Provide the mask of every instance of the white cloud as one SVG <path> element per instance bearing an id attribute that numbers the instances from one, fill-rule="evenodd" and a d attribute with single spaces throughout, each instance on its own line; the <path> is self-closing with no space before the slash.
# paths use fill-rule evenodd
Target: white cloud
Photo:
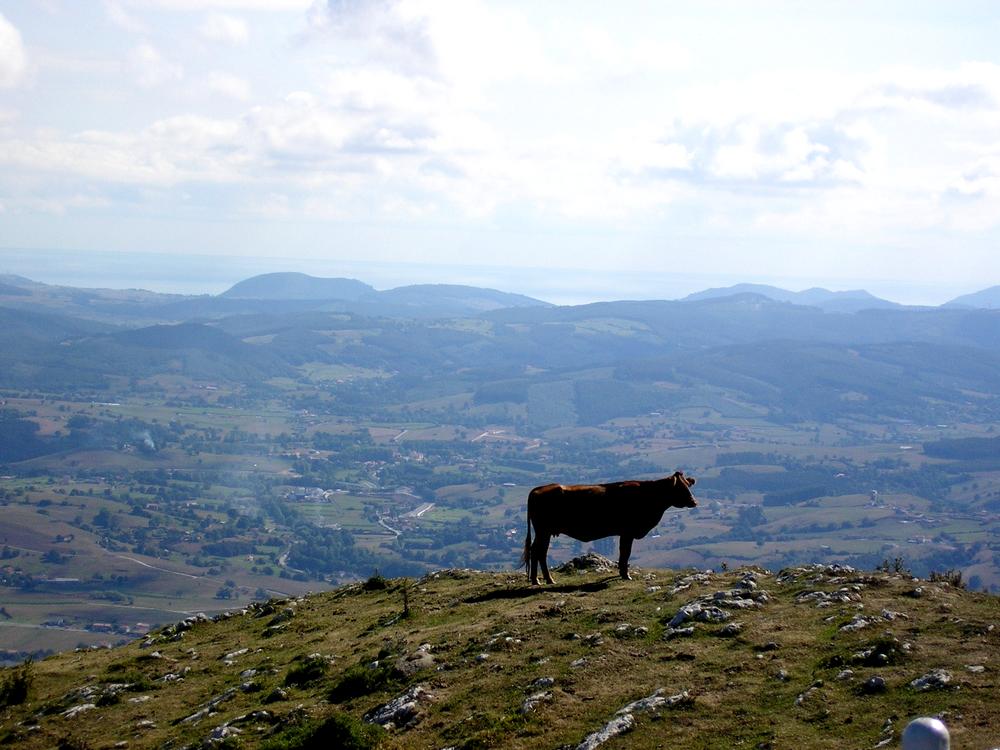
<path id="1" fill-rule="evenodd" d="M 340 60 L 358 65 L 387 67 L 402 74 L 436 75 L 437 71 L 437 58 L 428 31 L 428 18 L 419 1 L 409 2 L 401 0 L 318 0 L 307 13 L 307 35 L 314 39 L 327 40 L 337 47 Z"/>
<path id="2" fill-rule="evenodd" d="M 133 33 L 144 33 L 148 31 L 148 27 L 143 21 L 127 11 L 125 9 L 118 0 L 104 0 L 103 5 L 107 16 L 115 25 L 124 30 Z"/>
<path id="3" fill-rule="evenodd" d="M 204 21 L 199 28 L 199 33 L 208 40 L 232 45 L 239 45 L 246 44 L 249 39 L 249 27 L 244 20 L 233 16 L 220 13 L 211 13 Z"/>
<path id="4" fill-rule="evenodd" d="M 125 0 L 128 4 L 139 7 L 149 7 L 175 11 L 237 10 L 256 11 L 291 12 L 301 12 L 312 6 L 313 0 Z"/>
<path id="5" fill-rule="evenodd" d="M 1000 68 L 994 65 L 831 71 L 802 66 L 705 73 L 700 47 L 685 48 L 648 28 L 630 30 L 570 19 L 563 29 L 557 15 L 503 2 L 424 0 L 319 0 L 299 19 L 287 19 L 287 41 L 297 22 L 309 26 L 287 61 L 287 75 L 255 79 L 230 51 L 225 63 L 208 60 L 192 89 L 246 102 L 254 88 L 292 92 L 226 121 L 189 114 L 163 118 L 144 128 L 108 132 L 18 133 L 17 140 L 0 140 L 0 160 L 26 170 L 181 190 L 189 184 L 230 183 L 245 191 L 235 203 L 266 216 L 398 216 L 402 222 L 429 217 L 483 221 L 515 214 L 556 222 L 657 224 L 693 206 L 682 222 L 695 231 L 805 237 L 821 228 L 834 236 L 880 236 L 908 226 L 976 231 L 997 224 L 1000 183 Z M 229 45 L 249 39 L 246 22 L 226 12 L 282 5 L 255 0 L 108 0 L 108 7 L 210 10 L 193 18 L 203 37 Z M 182 80 L 185 51 L 151 35 L 167 54 L 146 42 L 133 50 L 132 68 L 141 84 L 151 87 Z M 254 45 L 274 39 L 261 26 Z"/>
<path id="6" fill-rule="evenodd" d="M 622 39 L 614 36 L 604 28 L 589 25 L 578 31 L 579 53 L 581 62 L 586 66 L 588 75 L 614 79 L 629 76 L 653 76 L 678 72 L 691 67 L 692 53 L 683 45 L 661 39 L 640 38 L 636 39 Z"/>
<path id="7" fill-rule="evenodd" d="M 0 88 L 11 88 L 22 82 L 27 69 L 27 58 L 19 30 L 0 13 Z"/>
<path id="8" fill-rule="evenodd" d="M 431 46 L 432 55 L 443 78 L 464 90 L 467 95 L 478 88 L 498 82 L 531 78 L 536 81 L 553 79 L 558 73 L 546 56 L 544 36 L 541 29 L 533 25 L 514 8 L 499 4 L 489 4 L 476 0 L 466 0 L 460 3 L 451 3 L 440 0 L 427 0 L 423 2 L 402 2 L 399 7 L 407 9 L 406 17 L 411 25 L 419 23 Z"/>
<path id="9" fill-rule="evenodd" d="M 289 217 L 292 213 L 290 207 L 290 200 L 288 196 L 281 193 L 272 192 L 266 194 L 261 198 L 252 202 L 245 207 L 245 212 L 263 216 L 274 219 L 284 219 Z"/>
<path id="10" fill-rule="evenodd" d="M 324 90 L 329 104 L 340 108 L 381 115 L 395 118 L 406 113 L 428 115 L 452 108 L 448 101 L 450 89 L 434 79 L 421 76 L 407 76 L 383 69 L 345 68 L 334 71 L 328 78 Z"/>
<path id="11" fill-rule="evenodd" d="M 143 42 L 132 49 L 129 61 L 136 80 L 142 87 L 153 87 L 178 81 L 183 78 L 183 68 L 180 64 L 172 62 L 163 57 L 157 48 L 147 42 Z"/>
<path id="12" fill-rule="evenodd" d="M 81 193 L 72 193 L 74 194 L 43 197 L 27 195 L 18 197 L 9 207 L 10 213 L 40 213 L 55 216 L 63 216 L 72 211 L 107 208 L 113 205 L 111 200 L 103 196 Z M 4 207 L 0 205 L 0 213 Z"/>
<path id="13" fill-rule="evenodd" d="M 555 69 L 545 58 L 543 34 L 513 8 L 474 0 L 455 3 L 444 0 L 318 0 L 308 12 L 308 35 L 315 39 L 327 39 L 340 50 L 340 60 L 390 70 L 398 75 L 437 78 L 462 89 L 467 96 L 476 88 L 498 81 L 531 76 L 535 79 L 552 75 Z"/>
<path id="14" fill-rule="evenodd" d="M 251 87 L 247 80 L 233 74 L 221 71 L 215 71 L 207 75 L 206 84 L 209 91 L 238 101 L 247 101 L 250 97 Z"/>

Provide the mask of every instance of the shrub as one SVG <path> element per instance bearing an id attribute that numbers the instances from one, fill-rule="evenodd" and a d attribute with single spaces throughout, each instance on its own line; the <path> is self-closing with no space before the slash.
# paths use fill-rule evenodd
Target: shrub
<path id="1" fill-rule="evenodd" d="M 939 573 L 935 571 L 930 572 L 929 580 L 933 582 L 945 583 L 955 588 L 964 589 L 965 585 L 963 581 L 963 575 L 961 569 L 950 569 L 946 571 Z"/>
<path id="2" fill-rule="evenodd" d="M 906 653 L 902 648 L 898 639 L 891 637 L 881 637 L 872 642 L 853 655 L 852 660 L 856 663 L 871 667 L 882 667 L 897 664 L 905 660 Z"/>
<path id="3" fill-rule="evenodd" d="M 18 667 L 11 669 L 0 684 L 0 708 L 23 704 L 27 698 L 33 679 L 33 670 L 31 660 L 29 659 Z"/>
<path id="4" fill-rule="evenodd" d="M 309 657 L 299 657 L 302 661 L 290 669 L 285 678 L 284 682 L 285 686 L 302 686 L 322 678 L 326 673 L 328 666 L 326 660 L 318 656 L 311 656 Z"/>
<path id="5" fill-rule="evenodd" d="M 56 747 L 59 750 L 92 750 L 91 745 L 82 739 L 69 735 L 60 738 Z"/>
<path id="6" fill-rule="evenodd" d="M 338 703 L 369 694 L 386 688 L 400 682 L 403 676 L 400 671 L 389 665 L 379 664 L 378 666 L 358 665 L 350 667 L 338 677 L 328 693 L 328 698 L 331 702 Z"/>
<path id="7" fill-rule="evenodd" d="M 379 744 L 385 732 L 382 728 L 375 725 L 368 725 L 346 714 L 337 712 L 321 722 L 311 722 L 286 728 L 279 734 L 261 744 L 261 750 L 330 750 L 335 747 L 339 750 L 374 750 Z"/>
<path id="8" fill-rule="evenodd" d="M 373 575 L 362 584 L 363 590 L 368 591 L 385 590 L 388 586 L 388 580 L 382 576 L 377 569 L 376 569 Z"/>

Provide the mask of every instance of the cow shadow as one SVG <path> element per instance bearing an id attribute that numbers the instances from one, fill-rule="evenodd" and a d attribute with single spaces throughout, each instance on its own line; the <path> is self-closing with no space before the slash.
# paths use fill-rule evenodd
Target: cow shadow
<path id="1" fill-rule="evenodd" d="M 592 593 L 607 589 L 612 583 L 621 580 L 619 576 L 615 575 L 597 581 L 593 581 L 576 584 L 562 584 L 535 586 L 526 584 L 515 587 L 494 590 L 463 599 L 464 603 L 481 603 L 490 601 L 520 599 L 546 593 L 559 593 L 563 594 L 576 593 Z"/>

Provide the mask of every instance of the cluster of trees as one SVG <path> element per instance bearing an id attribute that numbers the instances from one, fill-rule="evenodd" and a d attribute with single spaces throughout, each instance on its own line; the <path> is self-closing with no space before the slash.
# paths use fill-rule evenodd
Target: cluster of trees
<path id="1" fill-rule="evenodd" d="M 368 550 L 356 546 L 352 535 L 347 530 L 322 527 L 300 521 L 293 528 L 294 541 L 288 554 L 287 566 L 321 577 L 325 575 L 340 575 L 363 576 L 379 565 L 379 560 Z"/>

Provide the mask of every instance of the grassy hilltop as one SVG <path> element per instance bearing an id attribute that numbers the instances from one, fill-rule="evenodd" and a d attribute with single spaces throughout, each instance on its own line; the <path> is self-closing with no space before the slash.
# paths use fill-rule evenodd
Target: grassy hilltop
<path id="1" fill-rule="evenodd" d="M 27 699 L 20 702 L 25 669 L 4 669 L 0 699 L 13 704 L 0 710 L 0 746 L 24 748 L 351 748 L 578 748 L 847 748 L 898 747 L 900 730 L 916 715 L 943 715 L 956 748 L 987 748 L 997 739 L 998 718 L 995 653 L 1000 645 L 1000 599 L 966 591 L 948 580 L 922 581 L 901 572 L 870 572 L 818 565 L 773 572 L 750 568 L 723 572 L 637 570 L 633 582 L 620 582 L 607 570 L 562 574 L 554 587 L 530 589 L 520 574 L 444 570 L 416 580 L 375 578 L 330 592 L 261 603 L 214 618 L 192 618 L 124 647 L 62 653 L 29 666 Z M 406 695 L 399 712 L 384 711 L 378 719 L 387 729 L 364 720 L 393 699 Z"/>

